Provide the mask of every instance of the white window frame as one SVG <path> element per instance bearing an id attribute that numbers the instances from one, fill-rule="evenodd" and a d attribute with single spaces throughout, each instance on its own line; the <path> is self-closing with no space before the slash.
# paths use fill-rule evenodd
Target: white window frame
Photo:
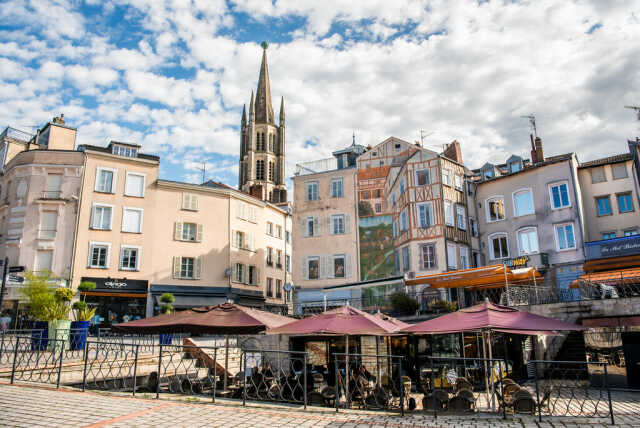
<path id="1" fill-rule="evenodd" d="M 93 203 L 91 212 L 90 227 L 91 229 L 96 230 L 113 230 L 113 225 L 114 209 L 114 205 L 110 204 L 100 203 Z M 108 229 L 100 228 L 96 228 L 95 225 L 95 207 L 109 208 L 111 209 L 111 213 L 109 226 Z"/>
<path id="2" fill-rule="evenodd" d="M 305 183 L 305 200 L 310 201 L 314 201 L 319 200 L 319 182 L 317 181 L 309 181 Z M 315 192 L 312 191 L 312 196 L 315 196 L 315 198 L 310 198 L 309 196 L 309 192 L 310 186 L 312 186 L 315 185 Z"/>
<path id="3" fill-rule="evenodd" d="M 343 178 L 333 178 L 335 179 L 331 179 L 330 183 L 331 189 L 331 197 L 334 198 L 340 198 L 344 197 Z M 333 184 L 336 184 L 339 183 L 339 194 L 334 193 L 335 188 Z"/>
<path id="4" fill-rule="evenodd" d="M 344 254 L 338 254 L 334 255 L 330 258 L 332 262 L 331 267 L 331 274 L 332 278 L 345 278 L 347 277 L 346 272 L 347 265 L 346 264 L 346 255 Z M 343 261 L 343 272 L 342 276 L 336 276 L 335 273 L 335 265 L 336 259 L 342 259 Z"/>
<path id="5" fill-rule="evenodd" d="M 130 233 L 142 233 L 143 229 L 143 225 L 144 209 L 135 207 L 130 207 L 124 206 L 122 210 L 121 232 Z M 128 211 L 127 210 L 140 212 L 140 218 L 139 231 L 128 231 L 124 230 L 124 225 L 125 211 Z"/>
<path id="6" fill-rule="evenodd" d="M 421 271 L 432 270 L 437 268 L 437 264 L 436 243 L 425 243 L 419 245 L 420 269 Z M 431 266 L 424 265 L 424 256 L 423 256 L 425 248 L 431 248 L 432 250 L 433 259 L 431 261 Z"/>
<path id="7" fill-rule="evenodd" d="M 556 247 L 556 251 L 560 252 L 567 251 L 572 251 L 577 249 L 577 240 L 575 226 L 574 222 L 566 222 L 553 225 L 554 231 L 554 236 Z M 562 249 L 560 247 L 560 243 L 558 237 L 558 228 L 562 228 L 566 231 L 566 226 L 572 225 L 574 247 L 569 247 Z"/>
<path id="8" fill-rule="evenodd" d="M 434 219 L 433 204 L 430 200 L 429 202 L 418 203 L 416 208 L 417 210 L 418 228 L 428 228 L 434 225 Z M 420 208 L 425 207 L 426 212 L 428 212 L 429 221 L 425 224 L 422 223 L 422 218 Z"/>
<path id="9" fill-rule="evenodd" d="M 515 190 L 512 194 L 513 214 L 514 217 L 520 217 L 530 215 L 535 215 L 535 204 L 533 195 L 534 195 L 533 191 L 531 187 L 526 187 Z M 518 214 L 517 210 L 516 197 L 517 194 L 523 193 L 524 192 L 528 192 L 530 195 L 532 208 L 532 212 L 524 214 Z"/>
<path id="10" fill-rule="evenodd" d="M 110 265 L 111 248 L 112 244 L 108 242 L 91 241 L 89 242 L 88 263 L 88 268 L 103 269 L 108 269 Z M 107 252 L 105 260 L 105 266 L 92 265 L 92 255 L 94 247 L 107 247 Z"/>
<path id="11" fill-rule="evenodd" d="M 343 214 L 334 214 L 336 215 L 331 215 L 331 234 L 334 235 L 341 235 L 346 233 L 346 216 Z M 336 220 L 340 220 L 341 218 L 342 222 L 342 231 L 340 231 L 336 230 Z"/>
<path id="12" fill-rule="evenodd" d="M 446 247 L 447 257 L 447 268 L 450 269 L 457 269 L 458 267 L 457 250 L 456 245 L 451 243 L 447 243 Z M 452 257 L 450 257 L 450 249 L 453 249 L 454 256 L 452 261 Z"/>
<path id="13" fill-rule="evenodd" d="M 458 224 L 457 225 L 458 229 L 463 230 L 467 230 L 467 224 L 466 226 L 467 221 L 466 210 L 464 205 L 456 204 L 455 209 L 456 220 Z M 460 221 L 460 216 L 462 217 L 462 221 Z"/>
<path id="14" fill-rule="evenodd" d="M 471 261 L 470 256 L 469 247 L 465 246 L 460 246 L 459 249 L 460 269 L 469 269 L 471 266 Z M 467 260 L 466 261 L 466 266 L 463 265 L 463 259 Z M 465 257 L 462 256 L 464 255 Z"/>
<path id="15" fill-rule="evenodd" d="M 486 222 L 489 223 L 493 223 L 502 221 L 506 220 L 506 211 L 505 207 L 504 196 L 502 195 L 495 195 L 491 197 L 486 199 L 485 200 L 485 210 Z M 504 218 L 500 219 L 492 220 L 490 214 L 490 202 L 494 201 L 496 200 L 500 200 L 502 201 L 503 209 L 503 214 Z"/>
<path id="16" fill-rule="evenodd" d="M 108 194 L 116 194 L 117 177 L 117 173 L 118 169 L 114 168 L 102 167 L 100 166 L 96 168 L 96 174 L 94 190 L 96 192 Z M 103 171 L 107 171 L 112 172 L 111 192 L 102 191 L 98 188 L 100 173 Z"/>
<path id="17" fill-rule="evenodd" d="M 452 181 L 451 174 L 451 170 L 447 168 L 443 168 L 442 171 L 442 184 L 447 186 L 452 187 Z M 445 181 L 445 177 L 447 177 L 447 178 Z"/>
<path id="18" fill-rule="evenodd" d="M 312 280 L 318 280 L 322 278 L 321 271 L 321 264 L 320 257 L 316 256 L 308 256 L 306 259 L 306 266 L 307 278 L 305 279 Z M 318 270 L 317 277 L 315 278 L 311 278 L 310 273 L 309 264 L 312 260 L 317 262 Z"/>
<path id="19" fill-rule="evenodd" d="M 445 225 L 455 227 L 455 211 L 453 201 L 447 200 L 445 199 L 443 203 L 444 207 L 444 217 Z"/>
<path id="20" fill-rule="evenodd" d="M 245 269 L 246 265 L 236 262 L 235 265 L 233 282 L 240 283 L 245 283 L 246 276 L 248 273 Z M 242 273 L 241 278 L 237 278 L 239 273 Z M 242 269 L 237 269 L 240 267 Z M 194 270 L 195 272 L 195 268 L 194 266 Z"/>
<path id="21" fill-rule="evenodd" d="M 517 230 L 516 233 L 518 253 L 521 256 L 535 254 L 540 254 L 540 246 L 538 232 L 537 227 L 524 227 Z M 536 237 L 537 251 L 529 253 L 524 253 L 522 247 L 520 238 L 521 234 L 526 232 L 530 232 L 533 231 Z"/>
<path id="22" fill-rule="evenodd" d="M 134 245 L 128 245 L 123 244 L 120 248 L 119 270 L 126 271 L 140 271 L 140 263 L 142 247 Z M 136 266 L 133 268 L 123 267 L 122 263 L 123 261 L 123 255 L 125 249 L 133 249 L 137 251 L 136 262 Z"/>
<path id="23" fill-rule="evenodd" d="M 489 251 L 489 256 L 490 260 L 502 260 L 510 257 L 509 241 L 509 237 L 508 233 L 504 232 L 496 232 L 489 235 L 487 239 L 488 239 Z M 502 236 L 506 237 L 506 256 L 496 258 L 493 251 L 493 239 L 498 237 L 502 237 Z"/>
<path id="24" fill-rule="evenodd" d="M 414 175 L 415 179 L 415 186 L 427 186 L 431 184 L 430 176 L 430 172 L 429 168 L 422 168 L 424 169 L 419 169 L 415 171 Z M 423 173 L 424 171 L 426 174 L 426 183 L 424 184 L 419 184 L 418 175 L 419 173 Z"/>
<path id="25" fill-rule="evenodd" d="M 454 187 L 458 190 L 462 191 L 463 189 L 463 179 L 462 175 L 456 174 L 454 174 Z"/>
<path id="26" fill-rule="evenodd" d="M 572 207 L 572 201 L 570 192 L 570 188 L 568 180 L 562 180 L 548 184 L 548 190 L 550 201 L 550 206 L 552 210 L 558 210 Z M 567 186 L 567 193 L 568 205 L 558 207 L 554 207 L 553 198 L 553 187 L 564 185 L 563 184 Z"/>
<path id="27" fill-rule="evenodd" d="M 133 172 L 126 172 L 125 185 L 124 195 L 126 196 L 133 197 L 138 197 L 143 198 L 145 197 L 146 187 L 146 175 L 145 173 Z M 127 193 L 127 181 L 128 183 L 129 176 L 135 176 L 142 177 L 142 195 L 135 195 Z"/>
<path id="28" fill-rule="evenodd" d="M 401 211 L 400 216 L 400 225 L 399 223 L 400 228 L 400 232 L 403 232 L 407 230 L 409 226 L 408 215 L 407 209 L 406 207 Z"/>

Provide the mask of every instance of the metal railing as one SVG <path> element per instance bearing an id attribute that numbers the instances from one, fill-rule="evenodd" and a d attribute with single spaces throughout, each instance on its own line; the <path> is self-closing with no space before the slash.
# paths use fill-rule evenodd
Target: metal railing
<path id="1" fill-rule="evenodd" d="M 59 190 L 57 191 L 42 191 L 41 195 L 41 199 L 50 200 L 56 200 L 61 199 L 61 194 L 63 193 Z"/>

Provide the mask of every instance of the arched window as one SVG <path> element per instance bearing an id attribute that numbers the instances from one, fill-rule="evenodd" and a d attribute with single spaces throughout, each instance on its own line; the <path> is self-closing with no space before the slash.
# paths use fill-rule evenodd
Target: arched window
<path id="1" fill-rule="evenodd" d="M 269 162 L 269 167 L 268 176 L 269 181 L 274 181 L 274 162 Z"/>
<path id="2" fill-rule="evenodd" d="M 257 160 L 256 163 L 256 180 L 264 180 L 265 178 L 265 161 L 263 160 Z"/>
<path id="3" fill-rule="evenodd" d="M 509 257 L 508 238 L 507 233 L 495 233 L 488 236 L 489 244 L 489 248 L 490 258 L 493 260 L 501 259 Z"/>

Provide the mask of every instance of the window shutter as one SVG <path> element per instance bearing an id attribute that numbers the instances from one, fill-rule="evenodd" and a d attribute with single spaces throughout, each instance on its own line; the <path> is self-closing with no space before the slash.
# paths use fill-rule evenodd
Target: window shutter
<path id="1" fill-rule="evenodd" d="M 333 229 L 333 225 L 332 218 L 331 216 L 327 216 L 326 219 L 326 231 L 327 235 L 331 235 L 335 233 L 335 232 Z"/>
<path id="2" fill-rule="evenodd" d="M 302 277 L 304 280 L 308 280 L 308 266 L 307 259 L 305 258 L 303 258 L 301 263 L 302 269 Z"/>
<path id="3" fill-rule="evenodd" d="M 308 237 L 308 232 L 307 221 L 308 221 L 306 217 L 302 219 L 301 220 L 302 236 L 307 237 Z"/>
<path id="4" fill-rule="evenodd" d="M 351 218 L 350 214 L 346 214 L 345 217 L 345 226 L 344 224 L 346 234 L 350 234 L 351 232 Z"/>
<path id="5" fill-rule="evenodd" d="M 197 224 L 197 231 L 196 238 L 196 242 L 202 242 L 203 234 L 203 225 L 201 224 Z"/>
<path id="6" fill-rule="evenodd" d="M 183 223 L 181 222 L 176 222 L 175 225 L 174 236 L 174 240 L 180 241 L 181 239 L 182 241 L 182 235 Z"/>
<path id="7" fill-rule="evenodd" d="M 243 278 L 243 283 L 249 285 L 249 272 L 250 266 L 248 265 L 244 265 L 243 269 L 244 273 Z"/>
<path id="8" fill-rule="evenodd" d="M 255 281 L 255 285 L 260 285 L 261 283 L 260 270 L 257 266 L 255 269 L 255 276 L 256 274 Z"/>
<path id="9" fill-rule="evenodd" d="M 189 207 L 189 194 L 187 193 L 183 193 L 182 196 L 182 209 L 188 209 Z"/>
<path id="10" fill-rule="evenodd" d="M 236 281 L 237 273 L 237 265 L 238 264 L 234 263 L 232 265 L 232 273 L 231 280 L 235 282 Z"/>
<path id="11" fill-rule="evenodd" d="M 198 199 L 197 195 L 193 195 L 192 193 L 191 197 L 191 201 L 190 208 L 193 210 L 198 210 Z"/>
<path id="12" fill-rule="evenodd" d="M 92 228 L 96 228 L 96 207 L 94 206 L 91 211 L 90 227 Z"/>
<path id="13" fill-rule="evenodd" d="M 325 258 L 326 257 L 321 256 L 318 258 L 319 270 L 319 279 L 323 279 L 327 277 Z"/>
<path id="14" fill-rule="evenodd" d="M 345 278 L 350 278 L 352 275 L 352 260 L 351 255 L 347 254 L 346 256 L 345 254 Z"/>
<path id="15" fill-rule="evenodd" d="M 198 256 L 200 257 L 195 258 L 194 263 L 195 264 L 194 269 L 194 279 L 201 279 L 202 273 L 202 256 Z"/>
<path id="16" fill-rule="evenodd" d="M 249 245 L 249 249 L 252 251 L 255 251 L 256 248 L 255 243 L 255 235 L 256 234 L 252 233 L 250 235 Z"/>
<path id="17" fill-rule="evenodd" d="M 180 278 L 180 272 L 181 262 L 181 258 L 179 257 L 173 257 L 173 278 Z"/>
<path id="18" fill-rule="evenodd" d="M 314 227 L 314 236 L 321 236 L 320 223 L 319 217 L 313 217 Z"/>
<path id="19" fill-rule="evenodd" d="M 231 245 L 233 248 L 237 248 L 237 240 L 236 242 L 237 235 L 237 231 L 233 229 L 231 231 Z"/>
<path id="20" fill-rule="evenodd" d="M 335 278 L 334 264 L 332 255 L 325 258 L 326 272 L 326 277 L 330 279 Z"/>

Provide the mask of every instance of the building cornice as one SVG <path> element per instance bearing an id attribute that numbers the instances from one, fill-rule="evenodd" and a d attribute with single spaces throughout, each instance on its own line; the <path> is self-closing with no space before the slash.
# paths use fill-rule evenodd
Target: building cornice
<path id="1" fill-rule="evenodd" d="M 139 158 L 127 157 L 122 156 L 89 149 L 84 149 L 86 150 L 82 151 L 88 155 L 93 155 L 97 157 L 100 157 L 112 160 L 123 161 L 134 163 L 138 162 L 139 163 L 143 163 L 151 165 L 159 165 L 161 161 L 157 160 L 152 160 Z"/>

